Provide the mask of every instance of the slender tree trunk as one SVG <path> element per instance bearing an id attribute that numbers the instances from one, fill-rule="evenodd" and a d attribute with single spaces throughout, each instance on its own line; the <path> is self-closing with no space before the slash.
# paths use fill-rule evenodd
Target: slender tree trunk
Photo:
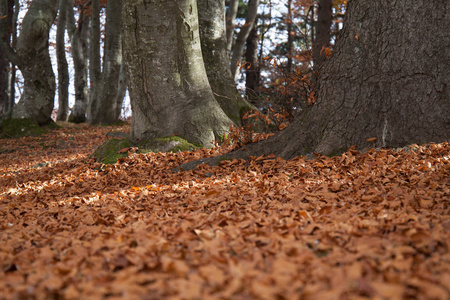
<path id="1" fill-rule="evenodd" d="M 246 75 L 246 87 L 245 91 L 246 95 L 251 103 L 258 107 L 260 103 L 259 102 L 258 91 L 260 79 L 260 73 L 258 53 L 258 43 L 259 39 L 258 30 L 257 26 L 254 26 L 251 31 L 247 39 L 245 55 L 247 65 L 245 69 Z"/>
<path id="2" fill-rule="evenodd" d="M 74 79 L 75 101 L 70 114 L 69 119 L 70 122 L 79 123 L 85 122 L 89 98 L 89 91 L 87 79 L 88 71 L 88 53 L 89 23 L 89 16 L 81 10 L 79 14 L 78 26 L 75 24 L 76 22 L 73 9 L 73 0 L 69 0 L 68 15 L 68 19 L 67 26 L 69 35 L 71 42 L 71 51 L 73 59 L 74 69 Z"/>
<path id="3" fill-rule="evenodd" d="M 101 75 L 101 66 L 100 43 L 100 0 L 92 0 L 92 5 L 91 28 L 91 34 L 89 60 L 90 62 L 89 67 L 90 89 L 90 94 L 93 95 L 96 83 L 99 82 Z"/>
<path id="4" fill-rule="evenodd" d="M 239 0 L 230 0 L 228 10 L 226 14 L 226 28 L 227 50 L 229 56 L 230 54 L 232 49 L 234 37 L 235 21 L 237 15 L 239 4 Z"/>
<path id="5" fill-rule="evenodd" d="M 288 7 L 287 17 L 286 21 L 288 37 L 287 44 L 287 59 L 286 72 L 287 74 L 291 73 L 292 69 L 293 59 L 293 52 L 294 34 L 292 20 L 292 0 L 288 0 L 287 9 Z"/>
<path id="6" fill-rule="evenodd" d="M 123 101 L 125 97 L 127 89 L 126 75 L 126 71 L 123 62 L 120 67 L 120 70 L 118 84 L 116 100 L 116 102 L 115 120 L 119 120 L 122 111 Z"/>
<path id="7" fill-rule="evenodd" d="M 88 117 L 91 124 L 106 124 L 116 122 L 117 98 L 120 69 L 122 62 L 122 0 L 108 1 L 106 12 L 106 33 L 103 63 L 102 73 L 94 85 L 94 91 L 91 97 Z"/>
<path id="8" fill-rule="evenodd" d="M 7 113 L 12 115 L 12 113 L 15 103 L 15 98 L 16 70 L 17 68 L 15 64 L 11 63 L 10 66 L 10 70 L 8 80 L 8 94 L 9 100 L 5 109 Z M 20 7 L 19 0 L 14 0 L 14 8 L 12 20 L 11 46 L 12 49 L 15 49 L 17 44 L 17 28 L 18 18 Z"/>
<path id="9" fill-rule="evenodd" d="M 230 119 L 237 125 L 241 125 L 241 118 L 245 112 L 253 108 L 250 104 L 241 97 L 236 87 L 236 85 L 231 75 L 229 57 L 227 50 L 227 46 L 225 22 L 225 1 L 198 0 L 200 38 L 203 57 L 204 62 L 209 82 L 212 90 L 218 103 Z"/>
<path id="10" fill-rule="evenodd" d="M 9 110 L 9 85 L 10 63 L 4 51 L 0 51 L 0 116 L 7 113 Z M 13 20 L 14 8 L 14 0 L 3 1 L 0 5 L 0 15 L 2 18 L 0 21 L 0 25 L 3 29 L 0 32 L 0 38 L 5 44 L 9 45 L 11 40 Z"/>
<path id="11" fill-rule="evenodd" d="M 198 16 L 196 0 L 185 0 L 161 2 L 157 1 L 149 2 L 144 2 L 137 0 L 131 0 L 126 2 L 124 10 L 124 50 L 127 73 L 127 79 L 133 113 L 132 120 L 132 134 L 134 138 L 149 139 L 166 136 L 177 135 L 193 143 L 209 146 L 216 139 L 227 130 L 232 122 L 223 111 L 215 99 L 209 84 L 204 64 L 201 50 L 198 26 Z"/>
<path id="12" fill-rule="evenodd" d="M 56 50 L 58 70 L 58 104 L 59 104 L 57 116 L 57 121 L 66 121 L 68 113 L 68 94 L 69 78 L 68 65 L 66 57 L 65 40 L 65 35 L 67 19 L 67 2 L 70 0 L 59 0 L 59 13 L 57 26 L 56 41 Z"/>
<path id="13" fill-rule="evenodd" d="M 331 36 L 332 14 L 332 0 L 319 0 L 318 7 L 318 20 L 316 24 L 315 37 L 313 43 L 313 53 L 314 69 L 318 70 L 326 58 L 325 53 L 322 51 L 323 47 L 330 47 Z"/>
<path id="14" fill-rule="evenodd" d="M 305 110 L 293 124 L 279 134 L 261 143 L 247 145 L 245 150 L 240 150 L 224 156 L 228 158 L 244 157 L 273 153 L 287 159 L 314 152 L 330 155 L 340 154 L 352 146 L 360 150 L 381 147 L 397 148 L 412 144 L 449 141 L 450 137 L 450 65 L 447 60 L 450 55 L 450 31 L 441 28 L 450 28 L 450 1 L 384 0 L 361 0 L 348 2 L 344 25 L 337 40 L 334 53 L 324 64 L 318 80 L 319 95 L 316 104 Z M 221 159 L 217 157 L 204 162 L 216 163 Z M 197 162 L 182 167 L 186 169 L 194 167 Z"/>
<path id="15" fill-rule="evenodd" d="M 243 54 L 245 43 L 250 32 L 254 24 L 257 15 L 257 11 L 260 1 L 258 0 L 249 0 L 248 5 L 248 12 L 246 18 L 245 24 L 241 28 L 237 36 L 235 44 L 233 48 L 233 51 L 231 59 L 231 72 L 234 79 L 236 81 L 238 77 L 240 69 L 239 66 L 239 62 L 241 59 Z"/>
<path id="16" fill-rule="evenodd" d="M 55 92 L 56 88 L 55 79 L 51 64 L 48 47 L 49 31 L 54 21 L 57 11 L 57 0 L 34 0 L 31 4 L 23 20 L 21 33 L 18 39 L 16 52 L 3 40 L 1 44 L 2 49 L 12 63 L 18 65 L 24 78 L 24 91 L 13 113 L 13 118 L 29 118 L 33 119 L 42 125 L 51 122 L 51 114 L 53 109 Z"/>

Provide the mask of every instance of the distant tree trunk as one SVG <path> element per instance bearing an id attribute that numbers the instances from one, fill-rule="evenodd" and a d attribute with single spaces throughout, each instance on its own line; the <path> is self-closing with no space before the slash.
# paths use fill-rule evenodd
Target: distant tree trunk
<path id="1" fill-rule="evenodd" d="M 8 94 L 9 100 L 5 108 L 5 112 L 12 115 L 13 108 L 15 104 L 15 95 L 16 73 L 16 66 L 12 62 L 10 65 L 10 69 L 8 81 Z M 17 43 L 17 25 L 19 13 L 20 9 L 19 0 L 14 0 L 14 7 L 12 19 L 11 38 L 11 48 L 15 50 Z"/>
<path id="2" fill-rule="evenodd" d="M 89 121 L 93 124 L 105 124 L 117 122 L 116 114 L 117 108 L 117 97 L 120 69 L 122 62 L 122 0 L 115 1 L 108 1 L 106 10 L 105 41 L 104 55 L 103 62 L 103 66 L 101 75 L 94 84 L 94 91 L 91 97 L 88 116 Z"/>
<path id="3" fill-rule="evenodd" d="M 66 57 L 65 48 L 65 34 L 67 19 L 67 2 L 70 0 L 59 0 L 59 11 L 57 27 L 56 40 L 56 51 L 58 70 L 58 106 L 57 121 L 66 121 L 68 113 L 68 94 L 69 78 L 68 65 Z"/>
<path id="4" fill-rule="evenodd" d="M 232 51 L 231 64 L 231 72 L 234 79 L 236 81 L 239 75 L 240 68 L 239 67 L 239 62 L 241 59 L 243 54 L 245 43 L 250 32 L 253 27 L 257 15 L 257 11 L 260 1 L 258 0 L 249 0 L 248 5 L 248 12 L 246 18 L 245 24 L 241 28 L 238 34 Z"/>
<path id="5" fill-rule="evenodd" d="M 11 72 L 10 69 L 10 63 L 4 51 L 0 51 L 0 116 L 9 113 L 11 108 L 10 101 L 9 81 Z M 0 5 L 0 16 L 4 16 L 0 21 L 0 26 L 3 30 L 0 30 L 0 39 L 8 46 L 11 42 L 11 37 L 13 32 L 14 18 L 14 7 L 15 3 L 14 0 L 3 1 Z"/>
<path id="6" fill-rule="evenodd" d="M 71 51 L 73 59 L 74 69 L 74 79 L 75 101 L 68 119 L 70 122 L 81 123 L 86 121 L 86 115 L 89 98 L 89 92 L 87 79 L 88 77 L 88 52 L 89 22 L 89 16 L 80 9 L 78 20 L 78 22 L 76 22 L 73 9 L 73 0 L 69 0 L 68 13 L 68 19 L 67 26 L 69 35 L 71 42 Z"/>
<path id="7" fill-rule="evenodd" d="M 319 0 L 318 7 L 318 20 L 316 24 L 314 41 L 313 42 L 313 53 L 314 69 L 318 70 L 326 58 L 325 53 L 322 51 L 323 47 L 330 47 L 331 36 L 332 14 L 332 0 Z"/>
<path id="8" fill-rule="evenodd" d="M 209 146 L 212 142 L 229 129 L 231 121 L 223 111 L 215 99 L 209 84 L 204 64 L 201 50 L 198 26 L 198 16 L 196 0 L 185 0 L 161 2 L 143 2 L 139 0 L 131 0 L 126 2 L 124 10 L 124 50 L 128 84 L 133 114 L 132 119 L 132 134 L 134 138 L 143 138 L 147 139 L 175 135 L 179 136 L 193 143 Z"/>
<path id="9" fill-rule="evenodd" d="M 292 71 L 293 57 L 293 53 L 294 33 L 292 27 L 293 26 L 292 21 L 292 0 L 288 0 L 287 9 L 288 7 L 287 17 L 286 21 L 288 37 L 287 42 L 287 55 L 286 53 L 287 58 L 286 71 L 288 74 Z"/>
<path id="10" fill-rule="evenodd" d="M 251 109 L 251 105 L 240 96 L 235 83 L 231 75 L 229 56 L 227 50 L 227 46 L 225 22 L 225 1 L 198 0 L 200 38 L 203 57 L 204 62 L 209 82 L 216 99 L 220 106 L 230 119 L 237 125 L 241 125 L 241 118 L 245 112 Z"/>
<path id="11" fill-rule="evenodd" d="M 42 125 L 51 122 L 51 114 L 53 109 L 56 86 L 48 49 L 49 31 L 54 21 L 57 11 L 57 0 L 34 0 L 31 4 L 23 20 L 21 33 L 18 39 L 16 53 L 7 43 L 1 42 L 2 49 L 7 55 L 10 61 L 19 66 L 24 78 L 24 90 L 20 100 L 16 106 L 13 113 L 13 118 L 32 118 Z"/>
<path id="12" fill-rule="evenodd" d="M 94 93 L 95 85 L 100 80 L 101 74 L 101 66 L 100 43 L 100 0 L 92 0 L 92 5 L 91 28 L 91 32 L 89 60 L 90 93 L 91 95 Z"/>
<path id="13" fill-rule="evenodd" d="M 259 107 L 259 102 L 258 91 L 260 80 L 260 71 L 258 53 L 258 45 L 259 39 L 258 30 L 257 26 L 254 26 L 251 31 L 247 39 L 246 46 L 245 56 L 247 65 L 245 69 L 246 75 L 246 87 L 245 91 L 246 95 L 251 103 Z"/>
<path id="14" fill-rule="evenodd" d="M 124 64 L 122 62 L 120 69 L 118 84 L 116 99 L 116 109 L 115 120 L 119 120 L 121 113 L 124 99 L 126 94 L 127 88 L 126 76 L 126 72 Z"/>
<path id="15" fill-rule="evenodd" d="M 349 1 L 344 24 L 337 41 L 334 54 L 325 62 L 319 77 L 318 86 L 319 95 L 316 104 L 306 109 L 292 125 L 277 135 L 263 142 L 249 145 L 244 149 L 229 154 L 224 157 L 244 157 L 273 153 L 287 159 L 314 152 L 330 155 L 340 154 L 353 145 L 360 150 L 381 147 L 395 148 L 417 143 L 442 142 L 450 140 L 450 64 L 446 58 L 450 57 L 450 31 L 441 28 L 450 28 L 450 1 L 378 0 Z M 221 158 L 214 158 L 205 162 L 216 163 Z"/>
<path id="16" fill-rule="evenodd" d="M 239 0 L 230 0 L 229 3 L 228 9 L 226 15 L 226 29 L 227 49 L 228 55 L 230 55 L 233 44 L 234 37 L 235 21 L 237 15 L 239 4 Z"/>

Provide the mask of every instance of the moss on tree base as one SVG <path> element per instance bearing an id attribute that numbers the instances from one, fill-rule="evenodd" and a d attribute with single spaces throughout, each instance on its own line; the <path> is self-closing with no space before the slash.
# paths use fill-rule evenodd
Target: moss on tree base
<path id="1" fill-rule="evenodd" d="M 189 151 L 198 148 L 194 145 L 179 137 L 175 136 L 159 138 L 151 140 L 143 140 L 138 142 L 134 142 L 127 138 L 120 139 L 114 138 L 107 141 L 102 145 L 97 148 L 93 155 L 93 157 L 97 158 L 97 161 L 106 164 L 112 164 L 118 161 L 119 158 L 126 157 L 128 156 L 128 151 L 123 149 L 134 147 L 138 148 L 137 153 L 160 152 L 168 152 Z"/>
<path id="2" fill-rule="evenodd" d="M 38 123 L 33 119 L 7 119 L 2 122 L 0 132 L 0 138 L 17 138 L 27 136 L 40 136 L 47 131 L 44 128 L 40 127 Z"/>

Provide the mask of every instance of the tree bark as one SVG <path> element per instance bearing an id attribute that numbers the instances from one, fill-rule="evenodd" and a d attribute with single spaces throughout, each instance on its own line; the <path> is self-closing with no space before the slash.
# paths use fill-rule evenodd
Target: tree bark
<path id="1" fill-rule="evenodd" d="M 90 101 L 90 107 L 88 116 L 89 120 L 92 124 L 110 124 L 116 122 L 117 100 L 118 85 L 119 81 L 120 69 L 122 62 L 122 9 L 123 7 L 122 0 L 108 1 L 106 10 L 105 41 L 103 64 L 102 72 L 100 78 L 94 84 L 95 88 Z"/>
<path id="2" fill-rule="evenodd" d="M 292 21 L 293 23 L 292 16 L 292 0 L 288 0 L 287 7 L 288 10 L 287 15 L 286 21 L 288 37 L 287 42 L 287 52 L 286 57 L 287 55 L 286 73 L 289 74 L 291 73 L 292 69 L 293 62 L 294 34 L 292 26 Z"/>
<path id="3" fill-rule="evenodd" d="M 91 28 L 91 32 L 89 60 L 90 93 L 93 94 L 95 89 L 95 84 L 100 81 L 101 73 L 101 66 L 100 43 L 100 0 L 92 0 L 92 5 Z"/>
<path id="4" fill-rule="evenodd" d="M 68 96 L 69 76 L 68 65 L 66 57 L 65 48 L 65 35 L 67 19 L 67 4 L 68 0 L 59 0 L 59 13 L 57 25 L 56 42 L 56 51 L 58 70 L 58 106 L 57 121 L 66 121 L 68 113 Z"/>
<path id="5" fill-rule="evenodd" d="M 123 101 L 126 95 L 127 88 L 126 75 L 125 67 L 123 63 L 122 62 L 120 69 L 118 84 L 116 99 L 116 103 L 115 120 L 119 120 L 122 111 Z"/>
<path id="6" fill-rule="evenodd" d="M 308 108 L 290 127 L 264 142 L 248 145 L 245 150 L 240 150 L 229 154 L 224 157 L 243 157 L 273 153 L 287 159 L 315 152 L 330 155 L 340 154 L 352 146 L 361 150 L 375 147 L 403 147 L 410 144 L 448 141 L 450 137 L 450 65 L 448 59 L 450 55 L 450 31 L 441 29 L 450 27 L 450 0 L 437 2 L 405 0 L 392 1 L 386 0 L 375 1 L 369 0 L 349 1 L 345 19 L 344 26 L 338 38 L 333 56 L 325 62 L 319 77 L 319 94 L 315 105 Z M 214 158 L 205 162 L 217 163 L 220 158 Z M 183 168 L 196 167 L 194 163 Z"/>
<path id="7" fill-rule="evenodd" d="M 248 10 L 245 23 L 241 28 L 237 36 L 234 47 L 233 46 L 233 51 L 231 59 L 231 72 L 234 79 L 236 82 L 239 75 L 240 68 L 239 67 L 239 62 L 241 59 L 243 54 L 245 43 L 250 32 L 254 24 L 257 15 L 257 11 L 260 1 L 258 0 L 249 0 L 248 5 Z"/>
<path id="8" fill-rule="evenodd" d="M 247 65 L 245 69 L 246 77 L 246 87 L 245 92 L 247 97 L 252 104 L 259 107 L 259 94 L 258 90 L 260 81 L 260 71 L 258 53 L 258 43 L 259 39 L 257 26 L 254 26 L 251 31 L 247 39 L 246 46 L 245 56 Z"/>
<path id="9" fill-rule="evenodd" d="M 74 69 L 74 79 L 75 101 L 68 119 L 70 122 L 77 123 L 81 123 L 86 121 L 86 115 L 89 98 L 89 92 L 87 79 L 88 77 L 88 42 L 90 26 L 89 25 L 89 16 L 84 13 L 81 8 L 79 14 L 78 26 L 77 27 L 73 9 L 74 4 L 73 0 L 69 0 L 69 6 L 67 7 L 68 17 L 67 27 L 71 43 L 71 51 L 73 59 Z"/>
<path id="10" fill-rule="evenodd" d="M 228 130 L 232 122 L 223 111 L 215 99 L 209 84 L 203 61 L 199 37 L 197 4 L 195 0 L 185 0 L 161 2 L 157 1 L 150 2 L 139 0 L 126 1 L 124 11 L 124 50 L 128 84 L 133 114 L 132 119 L 132 137 L 146 139 L 175 135 L 182 137 L 192 143 L 208 146 L 221 135 Z"/>
<path id="11" fill-rule="evenodd" d="M 331 36 L 332 14 L 332 0 L 318 0 L 318 20 L 315 27 L 316 27 L 315 34 L 316 32 L 313 43 L 313 53 L 314 69 L 318 70 L 323 62 L 325 61 L 326 57 L 325 53 L 322 51 L 323 47 L 330 47 Z"/>
<path id="12" fill-rule="evenodd" d="M 15 52 L 8 44 L 1 43 L 2 49 L 12 63 L 18 65 L 24 78 L 24 90 L 20 100 L 16 106 L 13 113 L 13 118 L 31 118 L 37 121 L 41 125 L 51 122 L 51 114 L 53 109 L 55 92 L 56 88 L 55 79 L 51 64 L 48 47 L 49 31 L 54 21 L 57 11 L 57 0 L 34 0 L 31 4 L 23 20 L 21 32 L 17 42 L 17 48 Z"/>
<path id="13" fill-rule="evenodd" d="M 227 46 L 225 22 L 225 1 L 198 0 L 200 39 L 203 58 L 208 78 L 211 88 L 217 101 L 223 110 L 232 121 L 237 125 L 241 125 L 241 117 L 249 110 L 253 108 L 250 104 L 242 98 L 237 89 L 231 74 L 230 67 L 229 55 L 227 51 Z"/>
<path id="14" fill-rule="evenodd" d="M 228 9 L 226 15 L 226 30 L 227 48 L 228 56 L 230 56 L 233 44 L 234 37 L 235 21 L 238 11 L 239 4 L 239 0 L 230 0 Z"/>

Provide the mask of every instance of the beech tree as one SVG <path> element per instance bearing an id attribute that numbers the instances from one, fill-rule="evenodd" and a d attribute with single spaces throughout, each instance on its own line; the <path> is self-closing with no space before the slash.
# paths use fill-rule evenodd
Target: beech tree
<path id="1" fill-rule="evenodd" d="M 247 145 L 242 149 L 222 156 L 182 165 L 183 169 L 193 168 L 202 162 L 214 164 L 224 158 L 245 158 L 251 155 L 257 156 L 272 153 L 287 159 L 300 155 L 319 153 L 326 155 L 337 155 L 352 147 L 358 150 L 381 147 L 402 147 L 413 143 L 442 142 L 450 139 L 450 65 L 447 58 L 450 57 L 450 32 L 441 28 L 450 28 L 450 1 L 415 1 L 411 0 L 387 1 L 358 0 L 349 2 L 343 28 L 336 42 L 334 54 L 324 63 L 318 78 L 318 97 L 313 105 L 305 109 L 298 118 L 285 130 L 263 142 Z"/>
<path id="2" fill-rule="evenodd" d="M 225 1 L 220 1 L 198 0 L 199 22 L 200 37 L 202 53 L 206 71 L 210 86 L 218 103 L 227 115 L 237 125 L 241 125 L 241 118 L 245 112 L 253 108 L 247 101 L 242 98 L 238 91 L 230 70 L 230 63 L 229 54 L 227 50 L 227 44 L 225 12 Z"/>
<path id="3" fill-rule="evenodd" d="M 193 0 L 165 1 L 152 1 L 130 0 L 125 3 L 124 10 L 124 52 L 128 84 L 132 109 L 132 134 L 134 138 L 147 139 L 175 135 L 179 136 L 193 143 L 200 144 L 207 146 L 227 131 L 232 122 L 215 99 L 207 77 L 200 44 L 198 21 L 197 1 Z"/>
<path id="4" fill-rule="evenodd" d="M 66 121 L 68 112 L 68 96 L 69 76 L 68 65 L 65 53 L 65 35 L 67 19 L 67 4 L 68 0 L 59 0 L 59 10 L 57 26 L 56 41 L 56 51 L 58 71 L 58 104 L 57 121 Z"/>
<path id="5" fill-rule="evenodd" d="M 7 42 L 3 39 L 0 44 L 2 50 L 7 56 L 9 61 L 18 66 L 21 71 L 24 78 L 24 86 L 23 93 L 18 103 L 14 109 L 13 118 L 30 118 L 35 120 L 41 125 L 51 122 L 51 115 L 54 104 L 54 97 L 56 88 L 55 79 L 51 64 L 48 47 L 49 31 L 56 17 L 58 0 L 33 0 L 23 20 L 22 29 L 17 42 L 17 47 L 14 51 Z"/>

